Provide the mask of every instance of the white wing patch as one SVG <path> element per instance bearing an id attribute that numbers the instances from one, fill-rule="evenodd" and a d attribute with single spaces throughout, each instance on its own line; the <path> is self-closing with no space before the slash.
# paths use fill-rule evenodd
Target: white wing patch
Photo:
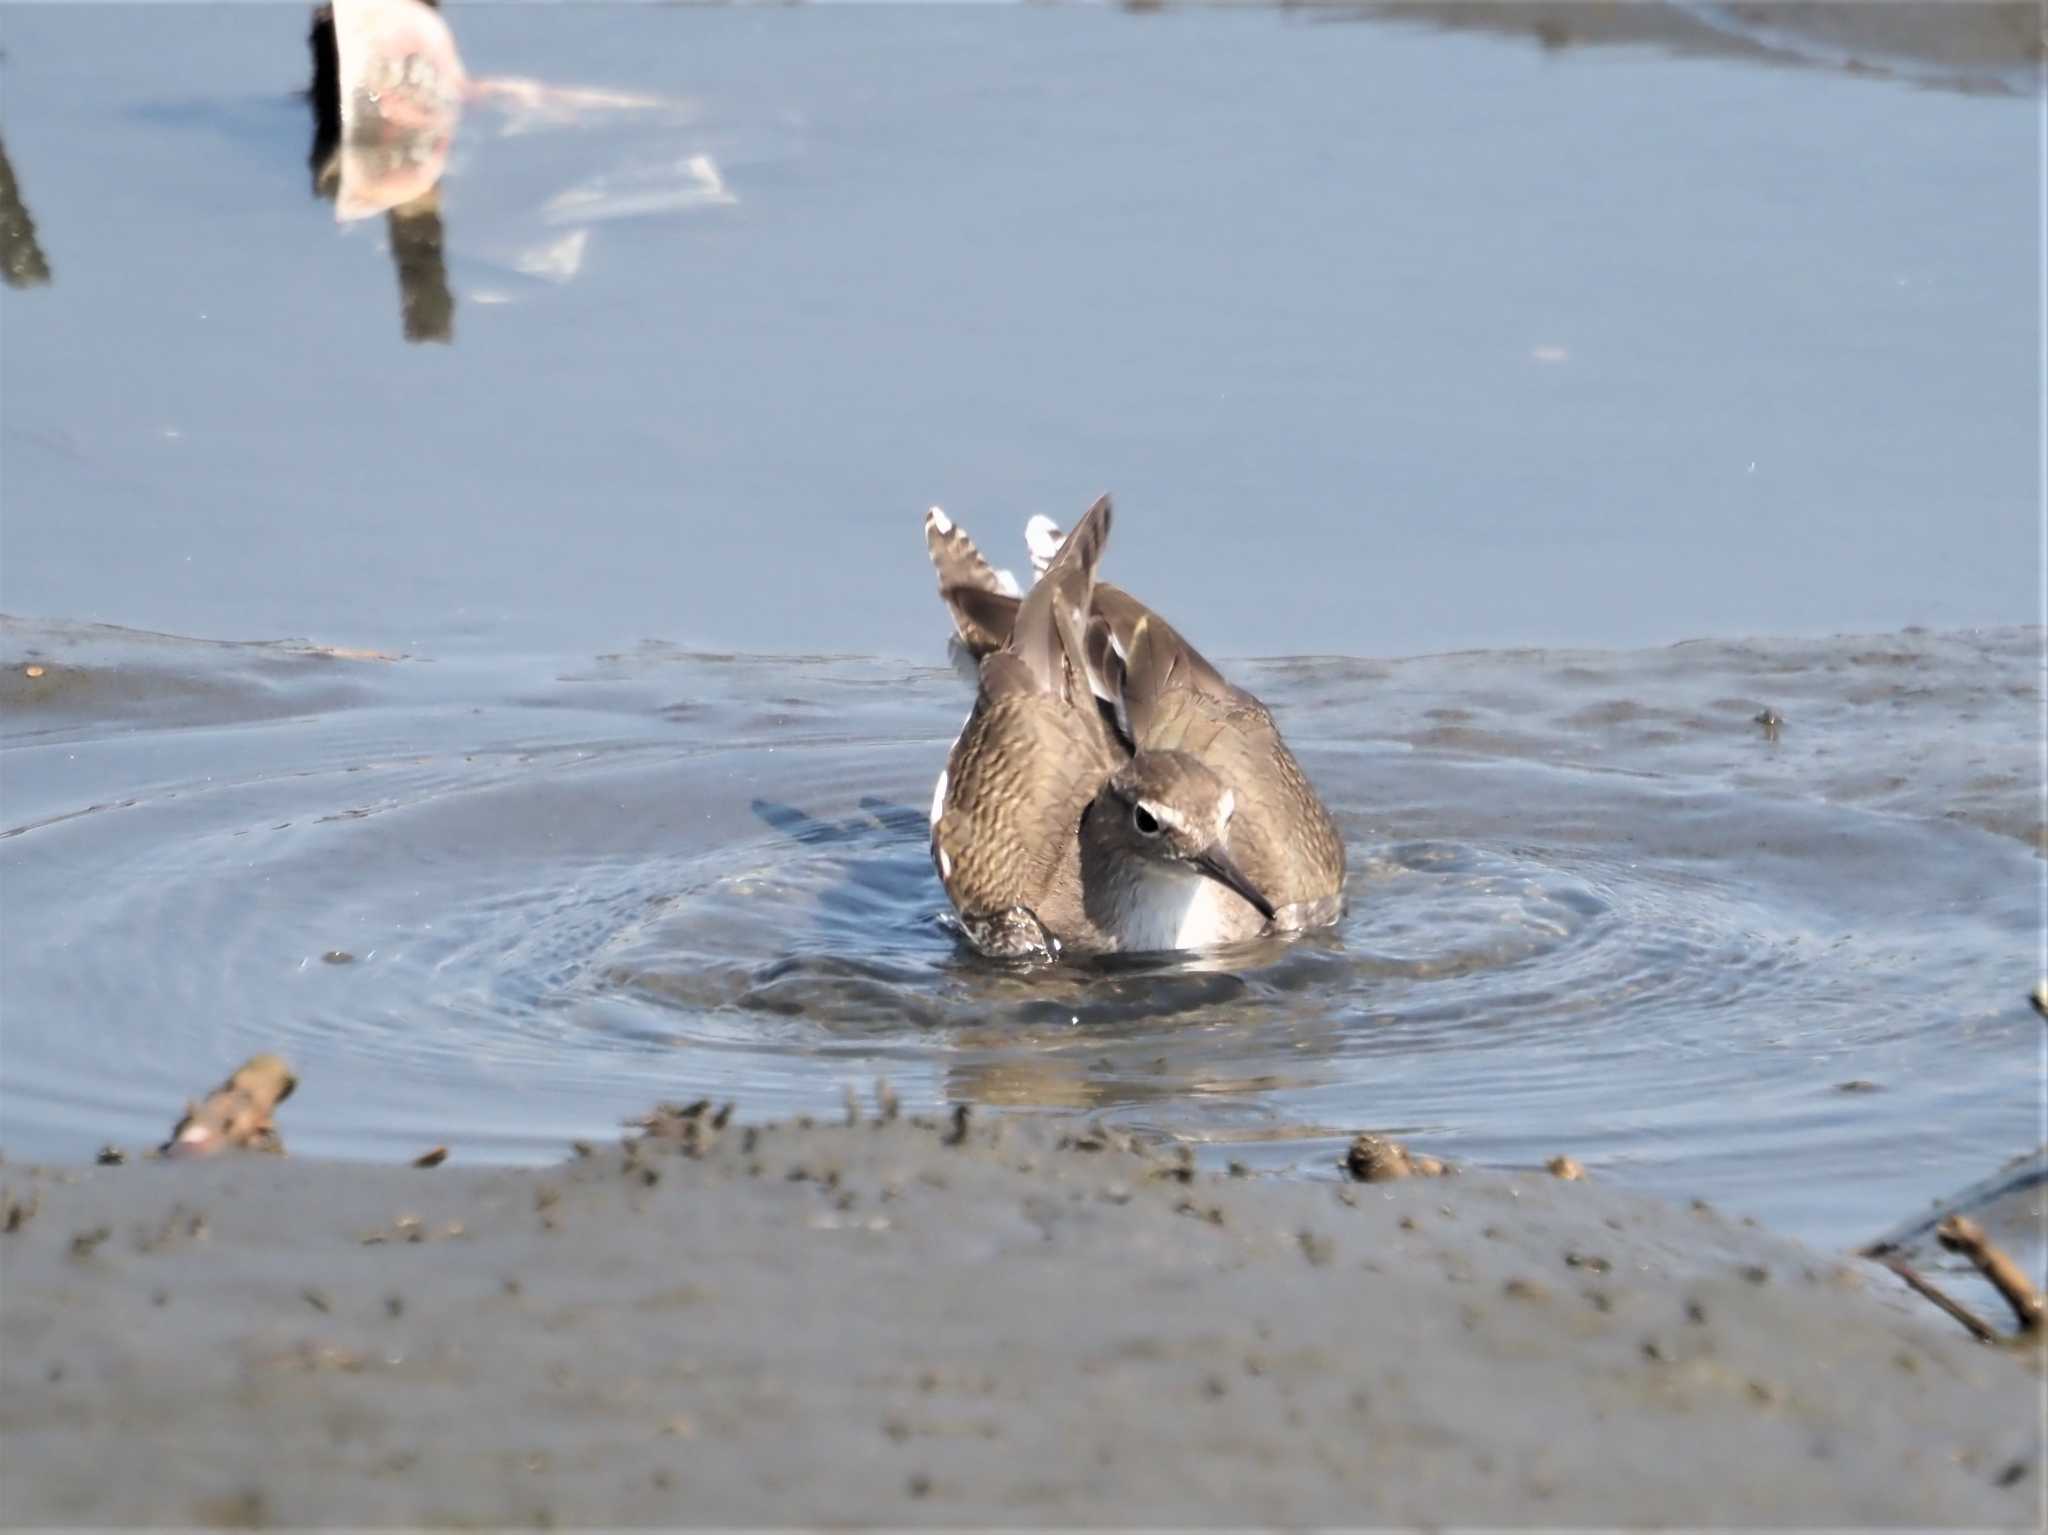
<path id="1" fill-rule="evenodd" d="M 1030 518 L 1026 525 L 1025 536 L 1035 575 L 1043 575 L 1064 542 L 1064 534 L 1049 517 L 1039 514 Z"/>
<path id="2" fill-rule="evenodd" d="M 937 778 L 930 807 L 929 821 L 935 833 L 937 824 L 944 812 L 945 797 L 949 782 L 949 772 L 943 769 Z"/>
<path id="3" fill-rule="evenodd" d="M 927 526 L 942 536 L 950 536 L 954 529 L 954 524 L 939 506 L 933 505 L 928 510 L 926 516 Z"/>

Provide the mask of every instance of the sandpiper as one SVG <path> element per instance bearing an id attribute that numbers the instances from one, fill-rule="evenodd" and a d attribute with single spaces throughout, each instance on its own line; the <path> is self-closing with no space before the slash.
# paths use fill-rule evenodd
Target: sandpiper
<path id="1" fill-rule="evenodd" d="M 1011 956 L 1201 948 L 1333 923 L 1341 912 L 1345 861 L 1341 837 L 1260 701 L 1230 683 L 1157 614 L 1127 593 L 1093 579 L 1112 515 L 1105 496 L 1064 539 L 1050 522 L 1036 518 L 1027 534 L 1040 580 L 1020 598 L 1014 578 L 991 567 L 964 532 L 935 507 L 926 517 L 927 543 L 961 647 L 979 664 L 977 701 L 935 786 L 931 851 L 969 940 L 986 953 Z"/>

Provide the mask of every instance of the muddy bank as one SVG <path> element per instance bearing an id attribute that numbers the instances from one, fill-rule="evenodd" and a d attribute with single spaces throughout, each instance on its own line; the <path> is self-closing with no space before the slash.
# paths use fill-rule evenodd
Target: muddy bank
<path id="1" fill-rule="evenodd" d="M 1533 1173 L 1317 1186 L 1210 1175 L 1041 1124 L 976 1118 L 959 1137 L 939 1123 L 745 1129 L 591 1153 L 555 1169 L 415 1171 L 257 1158 L 85 1169 L 0 1168 L 0 1283 L 0 1516 L 12 1523 L 792 1523 L 817 1521 L 1044 1524 L 1315 1522 L 2021 1524 L 2039 1510 L 2038 1360 L 1974 1344 L 1870 1268 L 1811 1251 L 1720 1215 Z"/>

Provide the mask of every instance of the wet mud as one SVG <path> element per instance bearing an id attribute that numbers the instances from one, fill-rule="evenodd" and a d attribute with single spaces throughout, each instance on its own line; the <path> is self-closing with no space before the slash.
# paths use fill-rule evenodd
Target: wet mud
<path id="1" fill-rule="evenodd" d="M 1538 1172 L 1322 1185 L 1212 1176 L 1106 1138 L 1003 1117 L 885 1118 L 861 1100 L 856 1123 L 769 1126 L 669 1110 L 645 1136 L 539 1170 L 359 1168 L 258 1157 L 75 1170 L 0 1166 L 8 1206 L 29 1212 L 0 1236 L 1 1517 L 11 1523 L 975 1523 L 2024 1524 L 2039 1506 L 2039 1352 L 1978 1346 L 1871 1265 L 1827 1256 L 1719 1215 Z"/>

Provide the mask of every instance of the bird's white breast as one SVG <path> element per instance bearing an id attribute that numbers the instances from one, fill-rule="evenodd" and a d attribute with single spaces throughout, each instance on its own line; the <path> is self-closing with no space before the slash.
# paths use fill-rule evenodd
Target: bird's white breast
<path id="1" fill-rule="evenodd" d="M 1218 882 L 1200 874 L 1148 864 L 1119 892 L 1112 921 L 1120 949 L 1135 952 L 1206 948 L 1244 940 L 1257 934 L 1265 926 L 1257 911 Z"/>

